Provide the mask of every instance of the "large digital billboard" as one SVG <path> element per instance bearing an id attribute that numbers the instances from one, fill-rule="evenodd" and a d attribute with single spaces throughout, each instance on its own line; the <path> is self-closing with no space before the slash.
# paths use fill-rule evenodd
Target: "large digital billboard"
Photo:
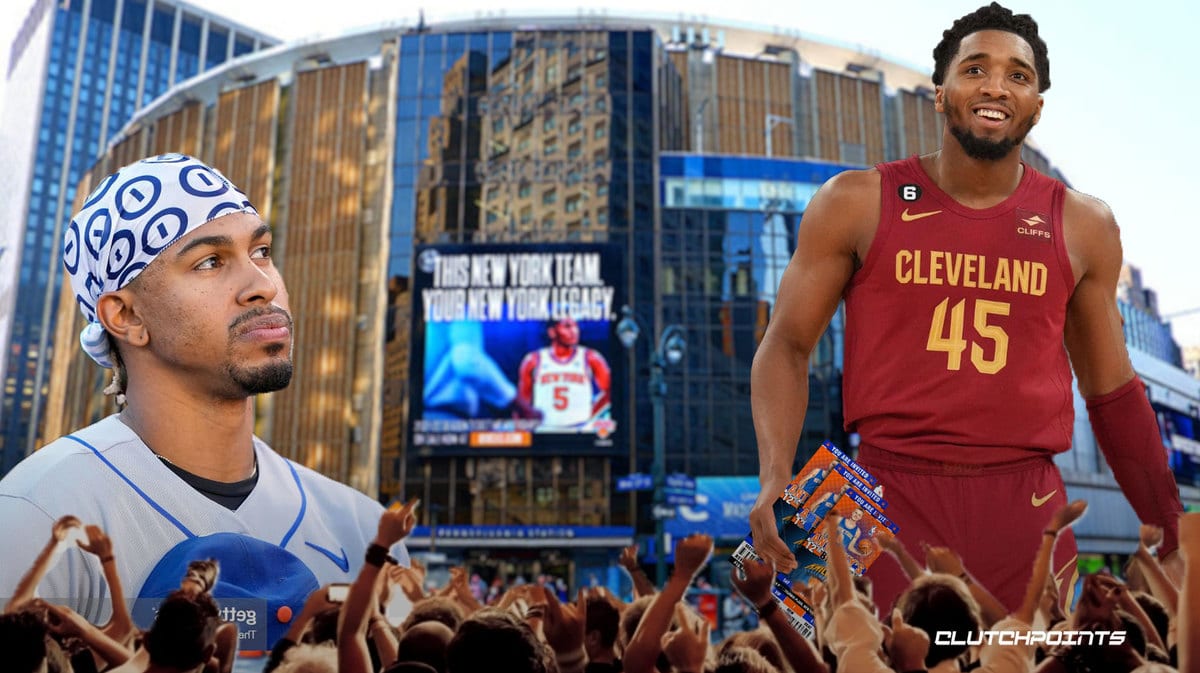
<path id="1" fill-rule="evenodd" d="M 443 454 L 543 450 L 620 451 L 615 441 L 622 419 L 626 353 L 613 332 L 625 301 L 624 262 L 619 246 L 609 244 L 567 243 L 555 244 L 419 245 L 413 282 L 410 430 L 410 446 L 416 450 Z"/>

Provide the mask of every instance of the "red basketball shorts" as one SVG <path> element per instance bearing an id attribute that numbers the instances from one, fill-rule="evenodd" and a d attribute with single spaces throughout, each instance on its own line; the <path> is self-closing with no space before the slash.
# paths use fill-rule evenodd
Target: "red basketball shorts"
<path id="1" fill-rule="evenodd" d="M 900 527 L 899 539 L 920 564 L 925 565 L 921 543 L 952 548 L 962 559 L 966 570 L 1012 612 L 1020 606 L 1032 571 L 1032 564 L 1051 515 L 1067 503 L 1066 490 L 1057 467 L 1048 456 L 989 466 L 959 465 L 906 457 L 863 444 L 856 460 L 883 484 L 888 507 L 883 513 Z M 868 571 L 876 605 L 885 616 L 910 582 L 891 554 L 883 554 Z M 1062 602 L 1070 606 L 1077 573 L 1076 543 L 1069 529 L 1059 536 L 1050 569 L 1058 583 Z"/>

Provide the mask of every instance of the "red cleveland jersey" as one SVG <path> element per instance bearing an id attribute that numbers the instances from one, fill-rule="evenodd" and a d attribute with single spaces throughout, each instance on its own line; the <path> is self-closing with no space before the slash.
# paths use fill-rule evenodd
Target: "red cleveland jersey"
<path id="1" fill-rule="evenodd" d="M 1063 338 L 1066 309 L 1074 281 L 1061 229 L 1065 185 L 1026 166 L 1016 192 L 1000 204 L 980 211 L 961 205 L 936 186 L 915 157 L 878 166 L 882 176 L 881 219 L 866 259 L 845 291 L 846 314 L 844 394 L 845 428 L 859 433 L 863 443 L 901 454 L 950 463 L 989 464 L 1027 458 L 1033 453 L 1057 453 L 1070 449 L 1073 425 L 1072 377 Z"/>

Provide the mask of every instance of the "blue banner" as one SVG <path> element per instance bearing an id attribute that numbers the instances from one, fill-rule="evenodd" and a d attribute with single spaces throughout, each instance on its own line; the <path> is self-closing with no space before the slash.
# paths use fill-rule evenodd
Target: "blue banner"
<path id="1" fill-rule="evenodd" d="M 676 539 L 695 533 L 707 533 L 715 539 L 742 540 L 749 531 L 748 515 L 759 493 L 759 483 L 757 477 L 700 477 L 696 479 L 695 505 L 678 507 L 678 517 L 664 521 L 665 529 Z"/>

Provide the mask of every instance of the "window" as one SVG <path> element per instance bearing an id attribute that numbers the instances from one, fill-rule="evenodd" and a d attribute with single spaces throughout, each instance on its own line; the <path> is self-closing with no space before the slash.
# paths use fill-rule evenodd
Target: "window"
<path id="1" fill-rule="evenodd" d="M 531 194 L 531 185 L 528 183 L 521 183 L 518 192 L 518 198 L 528 198 Z"/>
<path id="2" fill-rule="evenodd" d="M 600 209 L 597 214 L 597 222 L 600 226 L 604 226 L 608 224 L 607 209 Z"/>
<path id="3" fill-rule="evenodd" d="M 548 138 L 545 142 L 543 150 L 543 154 L 548 156 L 553 154 L 557 152 L 557 138 Z"/>
<path id="4" fill-rule="evenodd" d="M 543 132 L 548 132 L 553 131 L 556 127 L 556 118 L 552 116 L 545 118 L 542 127 Z"/>
<path id="5" fill-rule="evenodd" d="M 557 193 L 555 189 L 551 189 L 544 192 L 542 196 L 542 203 L 545 205 L 551 205 L 557 202 Z"/>
<path id="6" fill-rule="evenodd" d="M 577 133 L 581 130 L 582 126 L 581 120 L 577 114 L 569 123 L 568 128 L 568 133 L 573 134 Z"/>
<path id="7" fill-rule="evenodd" d="M 607 129 L 605 124 L 601 123 L 596 126 L 594 130 L 593 135 L 594 139 L 601 139 L 606 137 L 606 133 Z"/>
<path id="8" fill-rule="evenodd" d="M 520 224 L 524 226 L 529 225 L 532 221 L 532 208 L 527 206 L 521 210 L 520 217 Z"/>
<path id="9" fill-rule="evenodd" d="M 595 77 L 594 83 L 596 88 L 604 88 L 606 84 L 606 78 L 604 74 L 600 74 Z"/>
<path id="10" fill-rule="evenodd" d="M 544 218 L 542 222 L 542 226 L 543 230 L 550 230 L 554 228 L 555 224 L 555 219 L 552 215 Z"/>
<path id="11" fill-rule="evenodd" d="M 568 197 L 565 203 L 565 212 L 569 213 L 573 213 L 578 211 L 583 197 L 579 195 Z"/>
<path id="12" fill-rule="evenodd" d="M 580 157 L 582 153 L 582 144 L 579 142 L 575 142 L 568 146 L 567 156 L 568 160 L 574 160 Z"/>

